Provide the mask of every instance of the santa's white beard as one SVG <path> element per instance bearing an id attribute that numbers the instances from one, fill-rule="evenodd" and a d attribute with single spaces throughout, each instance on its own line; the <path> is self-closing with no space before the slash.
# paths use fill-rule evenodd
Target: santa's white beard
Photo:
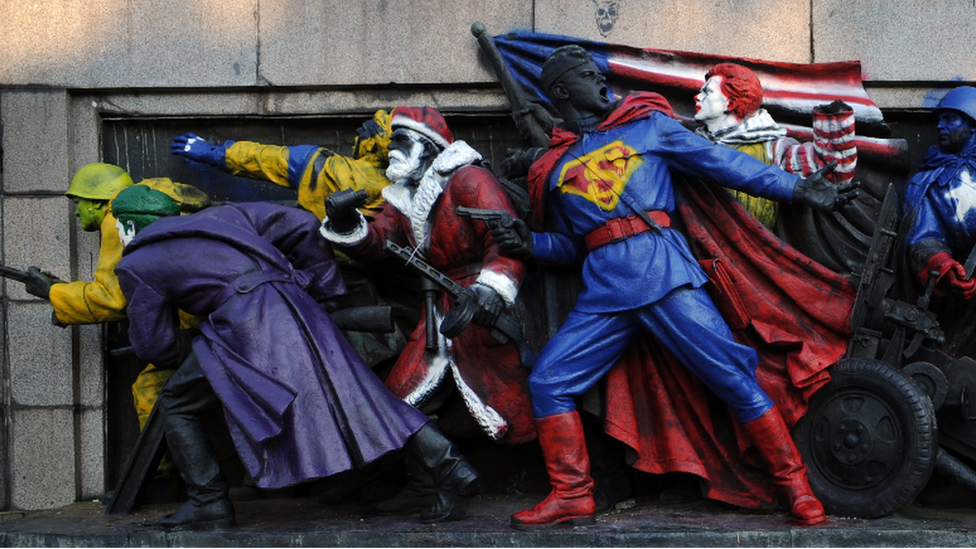
<path id="1" fill-rule="evenodd" d="M 421 167 L 421 159 L 423 152 L 423 144 L 415 143 L 411 148 L 409 156 L 405 155 L 401 150 L 393 150 L 389 152 L 389 165 L 385 173 L 387 178 L 391 181 L 398 182 L 409 178 L 414 180 L 419 179 L 422 173 L 414 173 L 419 171 Z"/>

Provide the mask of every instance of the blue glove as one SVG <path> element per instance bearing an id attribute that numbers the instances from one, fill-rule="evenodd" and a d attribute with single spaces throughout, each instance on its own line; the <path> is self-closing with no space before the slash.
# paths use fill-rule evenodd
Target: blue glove
<path id="1" fill-rule="evenodd" d="M 226 169 L 226 149 L 236 142 L 229 140 L 219 145 L 213 144 L 193 133 L 188 133 L 174 138 L 171 144 L 171 154 L 183 156 L 194 161 L 203 163 L 223 169 Z"/>

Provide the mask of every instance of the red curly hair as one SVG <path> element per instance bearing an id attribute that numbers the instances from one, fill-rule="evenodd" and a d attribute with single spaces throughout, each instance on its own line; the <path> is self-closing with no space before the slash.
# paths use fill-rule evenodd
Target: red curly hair
<path id="1" fill-rule="evenodd" d="M 759 78 L 749 69 L 741 65 L 730 63 L 722 63 L 713 67 L 705 76 L 706 81 L 714 76 L 722 76 L 721 90 L 728 100 L 728 109 L 741 119 L 753 113 L 760 107 L 763 97 L 762 87 Z"/>

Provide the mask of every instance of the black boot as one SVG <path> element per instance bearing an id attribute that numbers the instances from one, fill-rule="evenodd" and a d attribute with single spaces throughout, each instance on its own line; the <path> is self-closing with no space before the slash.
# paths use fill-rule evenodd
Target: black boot
<path id="1" fill-rule="evenodd" d="M 432 507 L 437 501 L 435 485 L 431 476 L 418 462 L 407 455 L 405 459 L 405 465 L 404 469 L 406 481 L 402 489 L 392 498 L 374 503 L 370 508 L 371 512 L 378 515 L 407 515 L 418 514 Z"/>
<path id="2" fill-rule="evenodd" d="M 479 474 L 460 452 L 438 430 L 428 423 L 410 438 L 405 447 L 409 456 L 423 467 L 432 478 L 436 493 L 435 503 L 421 513 L 421 522 L 432 523 L 459 520 L 466 515 L 469 501 L 467 497 L 476 492 L 479 486 Z"/>
<path id="3" fill-rule="evenodd" d="M 210 529 L 232 527 L 235 523 L 234 508 L 228 496 L 229 486 L 220 469 L 220 465 L 205 429 L 199 424 L 184 422 L 180 426 L 166 430 L 166 439 L 175 464 L 187 486 L 188 501 L 174 514 L 159 521 L 160 527 L 179 530 L 186 529 Z"/>

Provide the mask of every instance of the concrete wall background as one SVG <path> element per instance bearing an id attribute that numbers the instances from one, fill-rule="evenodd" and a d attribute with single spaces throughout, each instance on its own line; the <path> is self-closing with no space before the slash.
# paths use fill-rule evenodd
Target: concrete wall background
<path id="1" fill-rule="evenodd" d="M 0 185 L 0 255 L 9 266 L 37 265 L 72 278 L 90 279 L 97 254 L 98 236 L 80 231 L 63 194 L 75 169 L 101 158 L 101 117 L 250 117 L 369 112 L 395 104 L 431 105 L 448 112 L 506 111 L 505 100 L 490 73 L 477 62 L 477 45 L 468 28 L 473 21 L 483 21 L 493 35 L 519 28 L 653 48 L 696 51 L 792 62 L 861 61 L 868 91 L 883 109 L 911 111 L 933 106 L 942 88 L 976 80 L 976 51 L 958 37 L 961 29 L 976 28 L 976 7 L 971 0 L 914 1 L 762 0 L 616 0 L 617 18 L 609 30 L 598 27 L 597 10 L 607 0 L 464 0 L 442 1 L 204 0 L 164 2 L 153 0 L 6 0 L 0 4 L 0 115 L 2 154 Z M 0 379 L 0 509 L 32 509 L 56 506 L 100 495 L 104 489 L 105 403 L 102 332 L 98 325 L 63 329 L 50 326 L 50 306 L 26 294 L 20 284 L 3 282 Z"/>

